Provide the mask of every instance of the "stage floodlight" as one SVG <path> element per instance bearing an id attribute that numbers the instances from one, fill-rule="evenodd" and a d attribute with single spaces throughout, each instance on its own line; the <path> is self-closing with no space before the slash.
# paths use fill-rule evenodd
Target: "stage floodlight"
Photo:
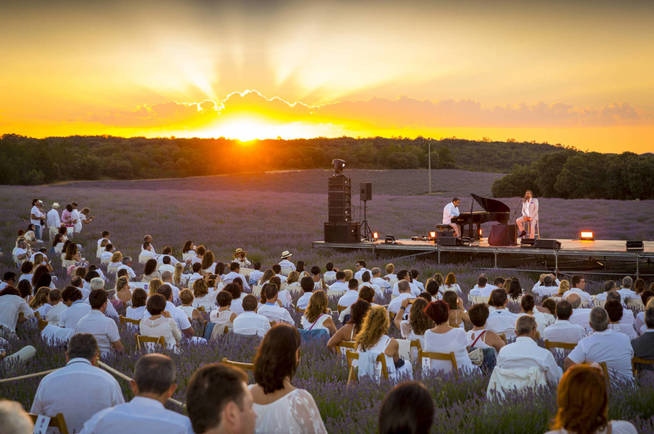
<path id="1" fill-rule="evenodd" d="M 429 240 L 433 241 L 434 240 L 436 239 L 436 231 L 430 231 L 429 234 Z"/>
<path id="2" fill-rule="evenodd" d="M 378 241 L 379 237 L 379 233 L 377 232 L 373 232 L 373 241 Z"/>
<path id="3" fill-rule="evenodd" d="M 594 241 L 594 235 L 593 231 L 587 230 L 582 230 L 580 233 L 579 238 L 580 240 L 585 241 Z"/>
<path id="4" fill-rule="evenodd" d="M 346 165 L 346 164 L 345 160 L 339 159 L 333 159 L 332 161 L 332 165 L 334 170 L 334 174 L 338 175 L 342 173 Z"/>

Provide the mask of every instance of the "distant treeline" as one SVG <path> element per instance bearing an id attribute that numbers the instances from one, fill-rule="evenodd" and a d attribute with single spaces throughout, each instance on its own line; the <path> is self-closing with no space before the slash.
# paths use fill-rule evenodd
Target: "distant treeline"
<path id="1" fill-rule="evenodd" d="M 431 145 L 431 161 L 433 169 L 448 168 L 507 173 L 515 166 L 522 166 L 543 156 L 557 153 L 563 147 L 535 143 L 472 141 L 453 138 L 440 140 L 421 138 L 323 138 L 288 140 L 266 140 L 244 143 L 229 139 L 135 138 L 123 138 L 107 136 L 78 136 L 37 139 L 10 134 L 0 137 L 0 184 L 39 184 L 70 180 L 137 179 L 197 176 L 272 170 L 329 168 L 333 158 L 345 159 L 349 168 L 392 169 L 428 168 L 428 149 Z"/>
<path id="2" fill-rule="evenodd" d="M 637 155 L 633 153 L 613 154 L 603 154 L 592 152 L 585 153 L 568 150 L 543 155 L 532 164 L 515 167 L 511 173 L 495 181 L 491 191 L 495 197 L 521 196 L 526 189 L 532 189 L 537 196 L 568 198 L 614 199 L 624 200 L 643 199 L 654 199 L 654 154 Z"/>

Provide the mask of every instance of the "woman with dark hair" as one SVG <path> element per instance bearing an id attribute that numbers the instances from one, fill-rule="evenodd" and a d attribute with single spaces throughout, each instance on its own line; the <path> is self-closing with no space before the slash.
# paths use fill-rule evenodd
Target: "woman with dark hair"
<path id="1" fill-rule="evenodd" d="M 454 291 L 458 295 L 462 295 L 462 291 L 457 281 L 456 276 L 453 272 L 449 272 L 446 276 L 443 283 L 439 288 L 439 293 L 443 294 L 447 291 Z"/>
<path id="2" fill-rule="evenodd" d="M 191 262 L 192 260 L 195 256 L 195 246 L 192 240 L 187 240 L 184 245 L 182 249 L 182 261 L 186 263 Z"/>
<path id="3" fill-rule="evenodd" d="M 418 382 L 405 382 L 394 387 L 386 396 L 382 404 L 379 414 L 379 434 L 394 434 L 398 433 L 415 434 L 429 434 L 434 418 L 434 403 L 430 393 L 422 383 Z"/>
<path id="4" fill-rule="evenodd" d="M 471 329 L 471 324 L 468 315 L 463 306 L 463 301 L 454 291 L 448 290 L 443 295 L 443 300 L 448 304 L 449 310 L 449 326 L 467 329 Z"/>
<path id="5" fill-rule="evenodd" d="M 498 352 L 506 344 L 495 332 L 486 329 L 486 324 L 489 314 L 489 310 L 486 304 L 480 303 L 472 306 L 468 313 L 473 327 L 471 330 L 466 333 L 468 345 L 471 350 L 475 348 L 495 348 Z"/>
<path id="6" fill-rule="evenodd" d="M 355 336 L 359 333 L 364 319 L 371 306 L 369 302 L 359 299 L 350 308 L 350 318 L 348 322 L 339 329 L 336 332 L 329 340 L 327 343 L 328 348 L 335 353 L 337 352 L 337 345 L 344 341 L 353 341 Z"/>
<path id="7" fill-rule="evenodd" d="M 396 315 L 394 321 L 395 326 L 400 330 L 402 337 L 409 340 L 409 341 L 418 340 L 422 347 L 424 344 L 424 333 L 434 325 L 432 320 L 424 312 L 429 302 L 421 297 L 413 299 L 405 299 L 402 303 L 403 313 L 407 308 L 410 303 L 411 305 L 408 320 L 402 320 L 402 315 Z"/>
<path id="8" fill-rule="evenodd" d="M 301 319 L 301 325 L 304 330 L 326 330 L 331 335 L 335 334 L 336 330 L 336 327 L 328 309 L 328 299 L 324 290 L 318 290 L 313 292 L 310 298 L 307 306 Z"/>
<path id="9" fill-rule="evenodd" d="M 254 402 L 254 410 L 257 415 L 256 422 L 256 433 L 273 432 L 282 432 L 291 434 L 310 433 L 320 434 L 327 432 L 318 409 L 312 396 L 309 392 L 303 389 L 296 389 L 291 382 L 298 366 L 300 359 L 300 335 L 295 327 L 283 324 L 278 324 L 271 328 L 264 337 L 259 347 L 254 360 L 254 377 L 256 384 L 249 386 Z"/>
<path id="10" fill-rule="evenodd" d="M 201 262 L 202 274 L 211 274 L 215 272 L 215 255 L 211 250 L 207 250 L 203 256 Z"/>
<path id="11" fill-rule="evenodd" d="M 450 353 L 454 353 L 459 371 L 466 373 L 477 373 L 480 371 L 471 361 L 467 351 L 467 342 L 466 333 L 463 329 L 451 327 L 449 323 L 449 305 L 444 301 L 430 302 L 425 309 L 425 313 L 435 322 L 436 326 L 425 332 L 423 350 L 427 352 Z M 449 361 L 423 359 L 423 373 L 439 371 L 443 371 L 447 373 L 451 372 L 452 366 Z"/>
<path id="12" fill-rule="evenodd" d="M 52 282 L 52 277 L 46 265 L 41 265 L 36 269 L 32 278 L 32 284 L 33 288 L 49 287 L 53 287 Z"/>
<path id="13" fill-rule="evenodd" d="M 427 282 L 425 291 L 431 295 L 432 299 L 431 301 L 435 301 L 440 298 L 439 289 L 440 285 L 435 279 L 431 278 L 427 280 Z"/>
<path id="14" fill-rule="evenodd" d="M 33 279 L 34 273 L 34 265 L 30 260 L 26 260 L 21 264 L 20 268 L 21 274 L 18 280 L 19 282 L 23 280 L 27 280 L 31 283 Z"/>
<path id="15" fill-rule="evenodd" d="M 143 318 L 146 308 L 147 294 L 145 290 L 140 288 L 135 288 L 132 294 L 131 301 L 131 306 L 126 307 L 126 317 L 133 319 L 141 320 Z"/>
<path id="16" fill-rule="evenodd" d="M 161 277 L 160 273 L 157 270 L 157 260 L 153 258 L 146 260 L 144 269 L 144 273 L 142 278 L 142 282 L 149 282 L 155 279 L 160 279 Z"/>
<path id="17" fill-rule="evenodd" d="M 568 368 L 560 380 L 557 391 L 557 402 L 558 410 L 556 416 L 551 425 L 551 430 L 545 434 L 596 434 L 605 433 L 636 434 L 637 430 L 630 422 L 621 420 L 608 421 L 608 396 L 607 383 L 599 367 L 580 364 Z"/>
<path id="18" fill-rule="evenodd" d="M 47 312 L 53 307 L 48 303 L 48 299 L 50 288 L 46 286 L 38 287 L 38 289 L 34 297 L 30 300 L 29 305 L 35 312 L 38 312 L 41 318 L 45 319 Z"/>
<path id="19" fill-rule="evenodd" d="M 517 278 L 513 278 L 510 280 L 509 289 L 507 290 L 507 294 L 510 300 L 514 301 L 519 302 L 523 292 L 519 281 Z"/>

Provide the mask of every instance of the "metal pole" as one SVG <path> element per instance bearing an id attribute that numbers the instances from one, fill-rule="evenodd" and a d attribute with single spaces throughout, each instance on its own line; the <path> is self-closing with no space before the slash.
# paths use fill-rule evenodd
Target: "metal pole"
<path id="1" fill-rule="evenodd" d="M 429 140 L 428 145 L 428 192 L 431 196 L 432 192 L 432 176 L 431 169 L 431 140 Z"/>

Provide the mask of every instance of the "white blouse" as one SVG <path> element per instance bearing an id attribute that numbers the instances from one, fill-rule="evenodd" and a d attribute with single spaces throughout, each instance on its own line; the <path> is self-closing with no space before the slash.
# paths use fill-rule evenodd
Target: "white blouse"
<path id="1" fill-rule="evenodd" d="M 262 405 L 256 404 L 252 405 L 257 416 L 255 433 L 277 433 L 300 434 L 311 433 L 318 434 L 327 433 L 326 429 L 316 404 L 311 394 L 307 391 L 303 389 L 295 389 L 272 403 Z M 250 388 L 255 387 L 252 384 Z"/>

